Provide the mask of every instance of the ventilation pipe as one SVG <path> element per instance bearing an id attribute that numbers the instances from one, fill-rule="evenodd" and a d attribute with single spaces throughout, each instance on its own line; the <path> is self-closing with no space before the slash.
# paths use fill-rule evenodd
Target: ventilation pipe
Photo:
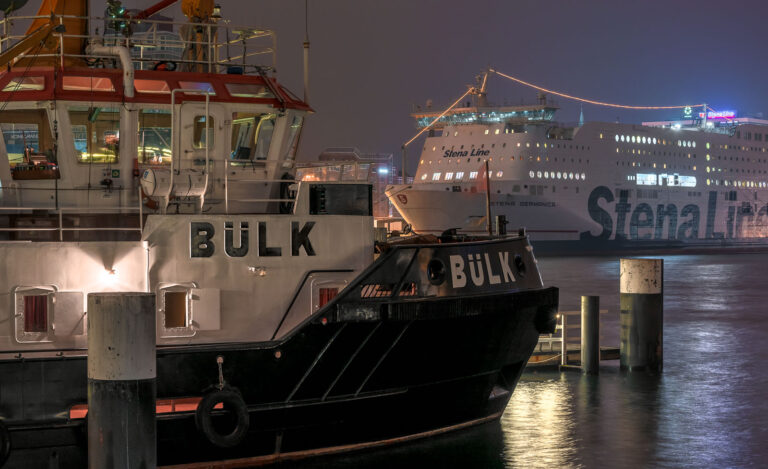
<path id="1" fill-rule="evenodd" d="M 105 46 L 100 39 L 95 39 L 86 47 L 86 53 L 90 55 L 99 56 L 107 56 L 118 57 L 121 63 L 121 67 L 123 70 L 123 77 L 124 95 L 129 98 L 134 97 L 134 69 L 129 50 L 125 47 L 121 46 Z"/>

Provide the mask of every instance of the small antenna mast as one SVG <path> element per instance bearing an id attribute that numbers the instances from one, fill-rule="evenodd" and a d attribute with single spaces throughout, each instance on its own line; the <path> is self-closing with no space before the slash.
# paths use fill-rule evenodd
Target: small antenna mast
<path id="1" fill-rule="evenodd" d="M 308 33 L 308 0 L 305 0 L 305 37 L 303 45 L 304 73 L 304 102 L 307 103 L 309 102 L 309 51 L 310 43 Z"/>

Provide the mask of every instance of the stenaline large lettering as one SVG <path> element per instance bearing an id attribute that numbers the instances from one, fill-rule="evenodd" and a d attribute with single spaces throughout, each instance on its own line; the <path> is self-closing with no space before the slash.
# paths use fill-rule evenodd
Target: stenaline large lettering
<path id="1" fill-rule="evenodd" d="M 677 228 L 677 207 L 673 204 L 669 204 L 665 207 L 662 203 L 657 206 L 655 234 L 654 239 L 663 239 L 664 223 L 665 218 L 669 218 L 668 231 L 667 239 L 675 239 Z"/>
<path id="2" fill-rule="evenodd" d="M 681 240 L 690 239 L 698 239 L 698 233 L 700 217 L 700 211 L 697 205 L 689 204 L 684 207 L 681 212 L 681 220 L 690 215 L 692 217 L 680 225 L 678 229 L 677 238 Z"/>
<path id="3" fill-rule="evenodd" d="M 630 222 L 630 236 L 632 240 L 644 239 L 642 240 L 651 239 L 652 235 L 650 232 L 641 235 L 638 233 L 638 229 L 643 228 L 651 228 L 654 226 L 653 213 L 651 206 L 646 203 L 640 203 L 636 208 L 632 214 Z"/>
<path id="4" fill-rule="evenodd" d="M 580 234 L 580 239 L 585 240 L 601 239 L 604 240 L 609 239 L 613 230 L 613 222 L 610 214 L 598 205 L 598 200 L 603 199 L 609 203 L 614 201 L 614 197 L 610 189 L 604 186 L 597 186 L 590 194 L 588 200 L 588 211 L 591 218 L 602 227 L 601 233 L 597 235 L 592 235 L 590 231 L 585 231 Z"/>

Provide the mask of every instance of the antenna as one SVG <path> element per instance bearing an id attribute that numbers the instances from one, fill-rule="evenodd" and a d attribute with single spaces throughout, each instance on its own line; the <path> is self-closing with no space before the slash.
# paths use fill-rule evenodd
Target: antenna
<path id="1" fill-rule="evenodd" d="M 303 44 L 304 73 L 304 102 L 308 104 L 309 98 L 309 51 L 310 43 L 308 33 L 308 0 L 305 0 L 305 38 Z"/>

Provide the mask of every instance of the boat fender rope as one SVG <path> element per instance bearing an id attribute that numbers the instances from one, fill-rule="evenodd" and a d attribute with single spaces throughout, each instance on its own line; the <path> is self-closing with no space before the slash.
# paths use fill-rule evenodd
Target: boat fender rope
<path id="1" fill-rule="evenodd" d="M 0 468 L 4 465 L 8 458 L 10 454 L 12 445 L 11 444 L 11 437 L 6 425 L 0 419 Z"/>
<path id="2" fill-rule="evenodd" d="M 227 387 L 220 389 L 216 388 L 202 398 L 197 408 L 195 418 L 197 428 L 213 445 L 223 448 L 230 448 L 238 445 L 243 441 L 248 431 L 250 423 L 250 416 L 246 405 L 240 393 L 235 388 Z M 222 433 L 214 425 L 214 409 L 220 402 L 224 408 L 235 415 L 236 423 L 229 433 Z"/>

